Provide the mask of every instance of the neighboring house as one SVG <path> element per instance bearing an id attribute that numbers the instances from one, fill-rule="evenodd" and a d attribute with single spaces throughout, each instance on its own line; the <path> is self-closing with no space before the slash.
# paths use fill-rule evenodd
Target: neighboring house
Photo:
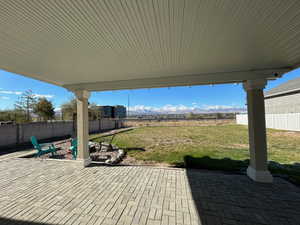
<path id="1" fill-rule="evenodd" d="M 284 83 L 266 92 L 265 93 L 265 110 L 266 114 L 275 114 L 296 113 L 300 113 L 300 77 L 295 79 L 294 79 Z"/>
<path id="2" fill-rule="evenodd" d="M 266 124 L 266 128 L 280 129 L 285 130 L 300 131 L 300 77 L 295 79 L 291 80 L 265 92 L 265 102 Z M 247 114 L 241 114 L 236 116 L 236 120 L 237 124 L 242 124 L 247 125 L 248 121 L 247 120 Z"/>

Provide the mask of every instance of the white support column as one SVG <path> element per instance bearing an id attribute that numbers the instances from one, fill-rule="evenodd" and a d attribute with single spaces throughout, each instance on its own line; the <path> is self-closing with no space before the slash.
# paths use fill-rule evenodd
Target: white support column
<path id="1" fill-rule="evenodd" d="M 250 80 L 246 81 L 243 85 L 244 89 L 247 93 L 248 124 L 249 139 L 250 149 L 250 164 L 247 170 L 247 175 L 253 180 L 258 182 L 271 183 L 273 180 L 272 176 L 268 170 L 267 161 L 267 151 L 266 130 L 264 97 L 263 90 L 267 82 L 264 78 L 259 80 Z"/>
<path id="2" fill-rule="evenodd" d="M 79 90 L 74 92 L 76 96 L 77 104 L 77 131 L 78 151 L 77 160 L 82 161 L 84 166 L 88 166 L 91 162 L 88 145 L 89 139 L 89 128 L 88 107 L 88 99 L 90 95 L 89 91 L 83 90 Z"/>

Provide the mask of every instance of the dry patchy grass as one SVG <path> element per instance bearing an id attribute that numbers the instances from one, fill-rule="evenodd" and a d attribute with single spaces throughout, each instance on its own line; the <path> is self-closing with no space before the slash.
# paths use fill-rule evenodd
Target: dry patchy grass
<path id="1" fill-rule="evenodd" d="M 150 127 L 148 126 L 154 127 L 158 127 L 156 126 L 163 127 L 183 127 L 188 126 L 186 127 L 195 126 L 214 126 L 228 124 L 233 124 L 236 122 L 233 120 L 219 120 L 212 119 L 208 120 L 164 120 L 158 121 L 154 120 L 128 121 L 125 122 L 125 125 L 129 127 Z"/>
<path id="2" fill-rule="evenodd" d="M 164 163 L 176 165 L 182 164 L 185 156 L 200 157 L 209 156 L 213 158 L 220 159 L 227 157 L 236 160 L 243 160 L 249 158 L 248 132 L 246 126 L 230 124 L 221 124 L 217 125 L 195 126 L 143 126 L 133 130 L 117 135 L 113 142 L 123 148 L 128 150 L 129 159 L 134 159 L 140 162 L 151 162 Z M 269 159 L 282 163 L 287 163 L 300 162 L 300 132 L 295 132 L 281 131 L 268 129 L 268 149 Z M 141 148 L 146 151 L 134 150 L 136 148 Z"/>

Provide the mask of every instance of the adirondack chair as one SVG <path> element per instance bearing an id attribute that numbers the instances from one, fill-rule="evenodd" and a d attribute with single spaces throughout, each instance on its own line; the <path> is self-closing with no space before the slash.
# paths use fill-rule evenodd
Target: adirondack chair
<path id="1" fill-rule="evenodd" d="M 58 149 L 54 146 L 54 144 L 50 143 L 52 144 L 47 143 L 49 144 L 39 144 L 35 136 L 32 136 L 31 139 L 31 141 L 35 149 L 37 150 L 36 157 L 40 157 L 42 155 L 50 153 L 51 153 L 53 157 L 54 156 L 54 152 L 55 154 Z"/>
<path id="2" fill-rule="evenodd" d="M 71 147 L 69 149 L 71 152 L 73 157 L 71 158 L 75 160 L 77 159 L 78 147 L 78 143 L 76 138 L 72 139 L 71 140 Z M 95 144 L 93 142 L 89 142 L 89 150 L 91 150 L 91 148 L 95 147 Z"/>
<path id="3" fill-rule="evenodd" d="M 71 139 L 71 147 L 68 149 L 71 151 L 73 160 L 76 160 L 77 158 L 77 140 L 75 139 Z"/>

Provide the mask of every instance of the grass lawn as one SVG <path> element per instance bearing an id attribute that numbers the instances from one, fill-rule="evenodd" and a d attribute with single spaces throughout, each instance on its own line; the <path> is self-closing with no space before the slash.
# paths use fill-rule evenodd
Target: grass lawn
<path id="1" fill-rule="evenodd" d="M 114 139 L 113 143 L 124 149 L 129 157 L 140 163 L 150 164 L 161 163 L 173 166 L 229 171 L 245 171 L 249 163 L 249 153 L 248 134 L 247 127 L 242 125 L 228 124 L 222 125 L 188 126 L 178 126 L 174 127 L 170 126 L 140 127 L 130 131 L 118 134 Z M 277 162 L 269 164 L 269 170 L 274 174 L 278 174 L 286 176 L 291 181 L 296 184 L 300 185 L 300 166 L 295 164 L 300 162 L 300 132 L 280 131 L 281 130 L 267 129 L 268 151 L 268 159 Z M 94 138 L 95 141 L 108 141 L 110 137 L 104 138 Z"/>
<path id="2" fill-rule="evenodd" d="M 249 158 L 248 131 L 245 125 L 230 125 L 209 126 L 169 127 L 142 127 L 123 133 L 117 135 L 114 140 L 113 143 L 122 148 L 128 149 L 127 154 L 132 157 L 138 160 L 159 162 L 160 163 L 166 163 L 174 165 L 182 165 L 184 162 L 184 157 L 189 156 L 199 158 L 206 156 L 217 159 L 228 158 L 235 160 L 244 160 Z M 267 133 L 268 139 L 268 159 L 278 162 L 288 164 L 296 162 L 300 162 L 300 132 L 291 132 L 268 129 Z M 142 148 L 146 151 L 134 150 L 136 148 Z M 98 138 L 97 141 L 103 141 L 103 138 Z"/>
<path id="3" fill-rule="evenodd" d="M 215 170 L 232 171 L 245 171 L 249 163 L 249 150 L 248 131 L 246 126 L 231 124 L 206 124 L 189 126 L 177 124 L 174 127 L 169 124 L 163 124 L 167 126 L 149 126 L 149 124 L 144 127 L 140 127 L 130 131 L 118 134 L 112 143 L 122 148 L 127 152 L 127 163 L 148 164 L 166 164 L 174 166 Z M 272 173 L 285 177 L 295 184 L 300 185 L 300 132 L 283 131 L 271 129 L 267 129 L 268 151 L 268 160 L 277 161 L 269 164 L 269 169 Z M 92 138 L 96 141 L 109 141 L 112 137 Z"/>

